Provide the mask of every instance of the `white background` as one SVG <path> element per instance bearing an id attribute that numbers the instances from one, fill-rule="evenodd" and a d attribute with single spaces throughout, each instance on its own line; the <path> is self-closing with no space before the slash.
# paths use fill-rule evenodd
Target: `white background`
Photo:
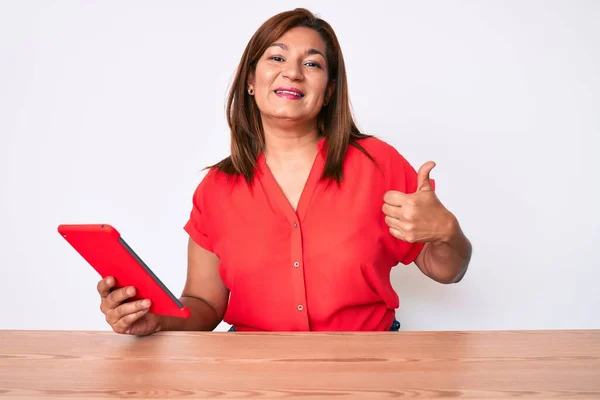
<path id="1" fill-rule="evenodd" d="M 95 289 L 99 277 L 55 230 L 59 223 L 110 223 L 117 227 L 128 242 L 177 296 L 185 280 L 187 235 L 182 228 L 190 212 L 192 193 L 204 173 L 200 169 L 228 155 L 229 139 L 224 112 L 227 89 L 247 41 L 262 22 L 275 13 L 301 5 L 309 8 L 333 24 L 346 57 L 351 97 L 359 127 L 393 144 L 416 168 L 431 158 L 439 164 L 432 173 L 442 202 L 457 215 L 475 250 L 468 276 L 458 285 L 444 286 L 427 279 L 415 266 L 396 268 L 391 276 L 402 302 L 397 314 L 405 330 L 455 330 L 600 328 L 599 194 L 600 64 L 600 1 L 374 1 L 356 3 L 315 1 L 214 2 L 184 1 L 14 1 L 0 2 L 0 207 L 1 329 L 109 329 L 99 311 L 99 299 Z"/>

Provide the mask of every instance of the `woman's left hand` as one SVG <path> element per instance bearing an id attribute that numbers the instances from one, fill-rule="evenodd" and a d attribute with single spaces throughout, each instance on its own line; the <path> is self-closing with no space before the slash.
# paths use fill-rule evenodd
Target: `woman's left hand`
<path id="1" fill-rule="evenodd" d="M 417 242 L 448 242 L 453 235 L 457 225 L 455 216 L 443 206 L 433 190 L 429 175 L 435 164 L 432 160 L 421 166 L 418 171 L 418 183 L 416 192 L 411 194 L 395 191 L 388 191 L 384 197 L 383 211 L 386 216 L 385 221 L 392 235 L 401 240 L 412 243 Z"/>

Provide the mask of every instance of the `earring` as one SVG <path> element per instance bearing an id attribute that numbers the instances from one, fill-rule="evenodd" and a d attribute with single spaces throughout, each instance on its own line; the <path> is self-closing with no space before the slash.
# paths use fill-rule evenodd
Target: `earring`
<path id="1" fill-rule="evenodd" d="M 252 88 L 248 88 L 248 94 L 252 96 L 254 93 L 254 89 Z"/>

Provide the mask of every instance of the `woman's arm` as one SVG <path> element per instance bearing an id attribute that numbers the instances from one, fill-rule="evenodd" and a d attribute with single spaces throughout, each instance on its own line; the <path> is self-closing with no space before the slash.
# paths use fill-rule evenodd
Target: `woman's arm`
<path id="1" fill-rule="evenodd" d="M 472 248 L 471 244 L 462 231 L 456 217 L 440 202 L 433 189 L 429 175 L 436 163 L 430 161 L 421 166 L 418 172 L 417 192 L 409 194 L 396 191 L 390 191 L 385 194 L 383 210 L 390 234 L 398 239 L 411 243 L 425 243 L 415 263 L 424 274 L 441 283 L 452 283 L 460 281 L 466 272 L 471 256 Z"/>
<path id="2" fill-rule="evenodd" d="M 190 238 L 188 244 L 188 267 L 186 283 L 180 300 L 192 313 L 188 319 L 172 317 L 160 316 L 160 330 L 164 331 L 175 330 L 200 331 L 212 331 L 223 319 L 228 305 L 229 291 L 222 281 L 218 272 L 219 260 L 217 256 L 197 244 Z"/>
<path id="3" fill-rule="evenodd" d="M 417 266 L 425 275 L 438 282 L 443 283 L 456 283 L 460 282 L 466 273 L 471 258 L 472 250 L 472 246 L 470 242 L 463 232 L 456 218 L 453 218 L 449 228 L 448 235 L 438 242 L 426 242 L 415 262 Z"/>

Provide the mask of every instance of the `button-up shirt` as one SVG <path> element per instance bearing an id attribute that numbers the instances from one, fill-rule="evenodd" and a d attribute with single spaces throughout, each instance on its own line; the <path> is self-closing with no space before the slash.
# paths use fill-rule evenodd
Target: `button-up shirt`
<path id="1" fill-rule="evenodd" d="M 375 163 L 357 148 L 349 146 L 343 163 L 343 180 L 339 186 L 333 181 L 321 179 L 327 152 L 325 139 L 319 140 L 319 150 L 295 211 L 292 207 L 266 164 L 264 155 L 259 156 L 254 182 L 249 186 L 241 176 L 237 179 L 215 169 L 209 170 L 194 192 L 190 217 L 184 228 L 196 243 L 216 255 L 220 259 L 219 274 L 231 294 L 224 320 L 238 331 L 359 331 L 390 330 L 400 301 L 390 281 L 391 268 L 399 264 L 408 265 L 414 261 L 423 247 L 422 243 L 408 243 L 391 236 L 382 210 L 384 195 L 389 189 L 411 194 L 417 189 L 417 172 L 395 148 L 378 138 L 368 138 L 357 141 L 375 159 Z"/>

